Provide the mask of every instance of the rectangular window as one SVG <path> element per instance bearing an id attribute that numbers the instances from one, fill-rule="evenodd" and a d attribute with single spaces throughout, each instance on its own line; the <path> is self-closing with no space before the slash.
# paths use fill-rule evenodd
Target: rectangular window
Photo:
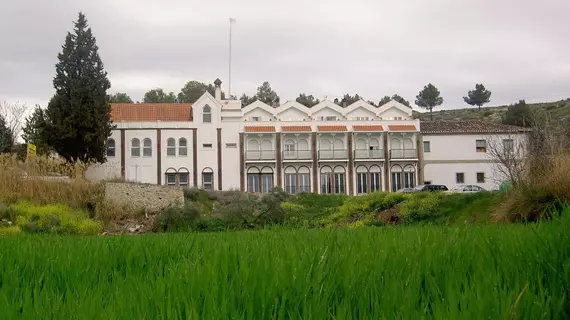
<path id="1" fill-rule="evenodd" d="M 166 176 L 166 181 L 168 186 L 175 186 L 176 184 L 176 173 L 167 173 Z"/>
<path id="2" fill-rule="evenodd" d="M 477 183 L 485 183 L 485 173 L 483 172 L 478 172 L 477 174 L 476 172 Z"/>
<path id="3" fill-rule="evenodd" d="M 285 174 L 285 192 L 289 193 L 290 194 L 296 194 L 296 178 L 297 178 L 296 174 Z"/>
<path id="4" fill-rule="evenodd" d="M 258 117 L 251 117 L 251 121 L 261 121 L 261 118 L 257 116 Z"/>
<path id="5" fill-rule="evenodd" d="M 424 153 L 429 153 L 430 151 L 430 141 L 424 141 L 423 144 L 423 149 Z"/>
<path id="6" fill-rule="evenodd" d="M 337 119 L 337 117 L 335 116 L 322 116 L 321 119 L 323 121 L 336 121 Z"/>
<path id="7" fill-rule="evenodd" d="M 206 123 L 211 123 L 211 117 L 212 117 L 211 113 L 204 113 L 203 116 L 203 122 Z"/>
<path id="8" fill-rule="evenodd" d="M 237 143 L 226 143 L 226 148 L 237 148 Z"/>
<path id="9" fill-rule="evenodd" d="M 189 184 L 189 173 L 180 173 L 179 176 L 179 185 L 185 187 L 187 187 Z"/>
<path id="10" fill-rule="evenodd" d="M 174 146 L 171 146 L 167 147 L 167 156 L 173 156 L 177 155 L 175 153 L 175 148 Z"/>
<path id="11" fill-rule="evenodd" d="M 203 144 L 203 148 L 212 148 L 213 145 L 210 143 L 208 144 Z"/>
<path id="12" fill-rule="evenodd" d="M 203 188 L 207 190 L 209 189 L 213 189 L 213 173 L 209 172 L 202 174 Z"/>
<path id="13" fill-rule="evenodd" d="M 272 191 L 273 187 L 273 174 L 262 174 L 261 177 L 261 192 L 263 193 L 267 193 Z"/>
<path id="14" fill-rule="evenodd" d="M 503 142 L 504 152 L 506 152 L 510 153 L 514 151 L 514 143 L 512 139 L 503 139 Z"/>
<path id="15" fill-rule="evenodd" d="M 301 173 L 303 174 L 298 174 L 298 190 L 300 193 L 307 192 L 307 193 L 310 192 L 310 174 L 308 173 Z"/>
<path id="16" fill-rule="evenodd" d="M 259 174 L 248 174 L 247 177 L 247 181 L 248 185 L 247 188 L 248 192 L 256 192 L 256 193 L 260 191 L 259 186 Z"/>
<path id="17" fill-rule="evenodd" d="M 404 188 L 414 188 L 415 186 L 415 172 L 404 172 Z"/>
<path id="18" fill-rule="evenodd" d="M 381 189 L 380 173 L 371 173 L 370 176 L 370 186 L 371 192 L 378 191 L 382 190 Z"/>
<path id="19" fill-rule="evenodd" d="M 486 152 L 486 148 L 487 144 L 486 145 L 486 140 L 476 140 L 476 152 Z"/>
<path id="20" fill-rule="evenodd" d="M 456 182 L 457 184 L 461 184 L 465 183 L 464 174 L 465 173 L 456 173 Z"/>
<path id="21" fill-rule="evenodd" d="M 357 193 L 360 194 L 368 193 L 367 182 L 367 174 L 365 173 L 357 173 Z"/>

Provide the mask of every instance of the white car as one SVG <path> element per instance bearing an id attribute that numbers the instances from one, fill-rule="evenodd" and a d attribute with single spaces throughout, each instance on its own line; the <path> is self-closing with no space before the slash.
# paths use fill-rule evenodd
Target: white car
<path id="1" fill-rule="evenodd" d="M 453 193 L 475 193 L 483 191 L 485 191 L 485 189 L 479 186 L 475 185 L 461 185 L 453 188 L 446 192 Z"/>

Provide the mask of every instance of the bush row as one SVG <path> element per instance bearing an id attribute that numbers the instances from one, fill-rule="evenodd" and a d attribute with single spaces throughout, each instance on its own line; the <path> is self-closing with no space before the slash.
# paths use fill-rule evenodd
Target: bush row
<path id="1" fill-rule="evenodd" d="M 308 193 L 291 196 L 276 187 L 273 192 L 261 195 L 237 191 L 206 191 L 194 188 L 184 190 L 186 202 L 184 206 L 173 206 L 168 208 L 155 219 L 154 231 L 180 231 L 199 230 L 210 231 L 256 229 L 274 226 L 283 226 L 299 228 L 337 227 L 346 226 L 352 228 L 367 226 L 378 226 L 396 223 L 410 224 L 417 223 L 428 223 L 447 224 L 459 221 L 488 221 L 494 206 L 503 198 L 503 194 L 486 192 L 471 194 L 419 193 L 410 194 L 377 192 L 353 197 L 342 195 L 323 195 Z"/>

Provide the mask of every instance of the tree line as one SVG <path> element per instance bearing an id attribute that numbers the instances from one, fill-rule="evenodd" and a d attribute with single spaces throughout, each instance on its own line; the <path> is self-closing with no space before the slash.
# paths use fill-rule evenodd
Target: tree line
<path id="1" fill-rule="evenodd" d="M 54 94 L 44 110 L 38 106 L 22 121 L 28 110 L 25 105 L 0 103 L 0 152 L 13 152 L 17 137 L 21 134 L 26 143 L 36 144 L 38 154 L 54 152 L 69 161 L 81 161 L 87 163 L 102 163 L 106 161 L 106 143 L 114 127 L 111 121 L 111 103 L 134 103 L 128 94 L 120 92 L 111 95 L 107 93 L 111 85 L 99 54 L 95 38 L 84 14 L 80 12 L 72 32 L 68 32 L 57 61 L 53 80 Z M 192 103 L 207 91 L 214 96 L 215 86 L 197 81 L 188 81 L 176 96 L 173 92 L 166 93 L 162 88 L 151 89 L 143 96 L 143 102 L 148 103 L 170 102 L 175 103 Z M 258 87 L 255 95 L 251 96 L 244 94 L 239 98 L 244 106 L 258 100 L 275 107 L 279 106 L 280 97 L 266 80 Z M 432 115 L 432 110 L 444 102 L 438 89 L 431 82 L 421 90 L 416 97 L 415 104 L 428 110 Z M 528 115 L 528 106 L 522 100 L 509 109 L 504 121 L 512 124 L 525 126 Z M 491 94 L 482 84 L 476 84 L 475 89 L 468 92 L 464 99 L 467 104 L 480 107 L 489 102 Z M 385 96 L 376 103 L 369 100 L 370 105 L 380 106 L 391 100 L 395 100 L 411 108 L 410 102 L 397 94 Z M 362 99 L 360 94 L 346 94 L 333 102 L 344 107 Z M 312 107 L 320 102 L 318 98 L 302 92 L 295 100 L 308 107 Z M 233 96 L 229 99 L 238 99 Z"/>

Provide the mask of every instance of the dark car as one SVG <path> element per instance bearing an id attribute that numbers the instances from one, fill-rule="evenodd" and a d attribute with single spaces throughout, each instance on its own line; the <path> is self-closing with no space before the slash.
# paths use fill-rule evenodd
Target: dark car
<path id="1" fill-rule="evenodd" d="M 428 184 L 430 185 L 419 185 L 415 187 L 413 192 L 422 192 L 426 191 L 430 192 L 443 191 L 448 191 L 448 188 L 444 185 Z"/>

